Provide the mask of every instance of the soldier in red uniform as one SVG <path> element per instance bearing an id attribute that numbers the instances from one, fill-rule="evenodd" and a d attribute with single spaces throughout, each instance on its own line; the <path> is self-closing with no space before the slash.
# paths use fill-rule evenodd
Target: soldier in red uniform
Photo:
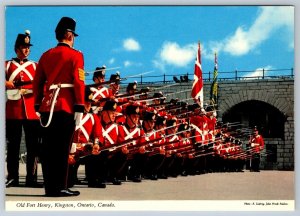
<path id="1" fill-rule="evenodd" d="M 193 104 L 188 106 L 188 110 L 191 112 L 190 117 L 190 125 L 192 130 L 191 132 L 192 138 L 193 136 L 192 141 L 194 144 L 196 153 L 203 154 L 205 154 L 204 143 L 206 142 L 204 134 L 203 125 L 204 120 L 202 116 L 205 115 L 200 110 L 200 108 L 198 104 Z M 196 166 L 195 167 L 195 173 L 197 174 L 201 174 L 207 172 L 205 171 L 206 165 L 206 161 L 204 156 L 200 156 L 202 157 L 196 157 L 195 161 Z"/>
<path id="2" fill-rule="evenodd" d="M 165 146 L 164 146 L 166 139 L 163 137 L 165 137 L 166 129 L 166 123 L 167 119 L 166 115 L 162 115 L 158 114 L 157 115 L 154 128 L 157 132 L 161 139 L 158 143 L 164 159 L 162 165 L 158 167 L 157 172 L 157 177 L 160 179 L 166 179 L 169 177 L 165 174 L 164 169 L 164 161 L 166 158 Z M 161 114 L 163 114 L 162 112 Z"/>
<path id="3" fill-rule="evenodd" d="M 222 152 L 223 154 L 223 144 L 222 140 L 220 136 L 221 134 L 219 133 L 217 134 L 216 135 L 216 141 L 215 141 L 213 149 L 214 153 L 214 168 L 213 168 L 215 172 L 223 172 L 224 170 L 224 158 Z"/>
<path id="4" fill-rule="evenodd" d="M 235 138 L 236 152 L 236 171 L 239 172 L 244 172 L 243 169 L 244 169 L 245 159 L 246 154 L 245 153 L 243 149 L 242 148 L 242 142 L 240 140 L 236 139 Z"/>
<path id="5" fill-rule="evenodd" d="M 207 119 L 208 135 L 209 142 L 211 142 L 215 140 L 215 128 L 217 124 L 216 113 L 216 111 L 212 110 L 208 109 L 210 110 L 207 110 L 206 116 L 208 117 Z"/>
<path id="6" fill-rule="evenodd" d="M 79 125 L 79 123 L 84 111 L 85 74 L 84 69 L 84 61 L 83 54 L 73 48 L 75 37 L 78 36 L 75 32 L 76 21 L 68 17 L 63 17 L 58 23 L 55 30 L 56 38 L 59 42 L 57 46 L 43 53 L 39 61 L 33 85 L 35 104 L 35 110 L 40 113 L 41 123 L 43 127 L 42 148 L 42 164 L 45 190 L 46 196 L 56 197 L 63 196 L 76 196 L 81 193 L 78 191 L 72 191 L 67 188 L 68 164 L 69 154 L 72 142 L 75 125 Z"/>
<path id="7" fill-rule="evenodd" d="M 182 157 L 179 155 L 177 155 L 175 149 L 179 147 L 180 142 L 181 138 L 176 134 L 177 132 L 177 119 L 170 115 L 166 122 L 166 133 L 165 142 L 166 158 L 165 158 L 163 166 L 164 170 L 164 174 L 167 176 L 177 177 L 181 168 L 182 162 Z"/>
<path id="8" fill-rule="evenodd" d="M 37 115 L 34 110 L 34 102 L 32 84 L 35 74 L 37 63 L 34 62 L 27 59 L 30 53 L 30 48 L 32 45 L 30 42 L 30 33 L 28 30 L 23 34 L 18 34 L 14 47 L 17 57 L 5 62 L 5 72 L 6 80 L 5 85 L 7 94 L 6 109 L 6 127 L 7 149 L 7 169 L 8 173 L 6 185 L 7 187 L 19 185 L 19 156 L 22 133 L 22 128 L 24 129 L 27 154 L 26 167 L 26 186 L 38 186 L 37 181 L 37 160 L 39 145 L 39 135 L 40 127 Z"/>
<path id="9" fill-rule="evenodd" d="M 256 126 L 254 129 L 254 136 L 252 137 L 250 137 L 249 143 L 251 147 L 252 152 L 251 165 L 250 171 L 259 172 L 260 170 L 260 153 L 264 148 L 264 140 L 262 136 L 263 135 L 260 135 L 258 130 Z"/>
<path id="10" fill-rule="evenodd" d="M 128 85 L 126 89 L 127 94 L 132 95 L 132 98 L 128 98 L 130 99 L 128 100 L 133 99 L 136 97 L 134 95 L 137 91 L 137 81 L 132 82 L 134 83 L 128 83 Z"/>
<path id="11" fill-rule="evenodd" d="M 107 180 L 111 181 L 115 185 L 121 185 L 122 182 L 120 180 L 121 174 L 120 172 L 126 165 L 128 150 L 125 145 L 121 146 L 124 141 L 124 137 L 119 134 L 123 127 L 115 122 L 117 113 L 116 114 L 117 103 L 114 99 L 110 99 L 105 102 L 100 117 L 102 128 L 103 141 L 99 142 L 103 144 L 100 146 L 100 150 L 103 150 L 103 148 L 108 149 L 109 152 L 107 157 L 108 171 L 108 178 Z"/>
<path id="12" fill-rule="evenodd" d="M 99 188 L 106 188 L 106 181 L 110 180 L 114 185 L 120 185 L 121 181 L 117 179 L 118 171 L 118 161 L 123 159 L 120 157 L 119 159 L 118 155 L 122 155 L 121 150 L 117 148 L 117 144 L 119 143 L 121 139 L 119 135 L 120 126 L 115 123 L 116 109 L 116 101 L 109 99 L 105 103 L 99 119 L 97 114 L 92 114 L 94 118 L 95 122 L 92 127 L 92 129 L 89 125 L 81 125 L 87 128 L 86 133 L 93 135 L 94 139 L 92 148 L 89 148 L 89 152 L 85 152 L 86 148 L 82 148 L 83 157 L 80 158 L 79 163 L 85 164 L 86 172 L 86 178 L 88 182 L 88 187 Z M 87 141 L 83 136 L 80 140 Z M 76 141 L 76 133 L 75 134 L 74 141 Z M 108 175 L 110 175 L 110 179 L 108 179 Z M 80 135 L 82 131 L 79 130 Z M 96 122 L 99 120 L 99 123 Z M 91 113 L 87 114 L 91 115 Z"/>
<path id="13" fill-rule="evenodd" d="M 116 74 L 111 74 L 110 78 L 110 82 L 111 82 L 109 85 L 109 93 L 110 97 L 115 98 L 118 93 L 119 93 L 120 87 L 120 72 L 118 71 L 117 70 Z"/>
<path id="14" fill-rule="evenodd" d="M 117 70 L 116 74 L 111 74 L 110 79 L 109 81 L 111 82 L 109 85 L 109 96 L 111 99 L 115 99 L 115 100 L 117 103 L 118 104 L 116 109 L 117 113 L 116 119 L 116 123 L 124 123 L 125 121 L 125 117 L 122 113 L 122 104 L 126 103 L 127 102 L 127 98 L 123 99 L 122 97 L 116 98 L 117 94 L 118 95 L 120 88 L 120 72 L 118 71 Z"/>
<path id="15" fill-rule="evenodd" d="M 158 178 L 157 173 L 158 175 L 158 169 L 162 166 L 164 159 L 165 155 L 165 151 L 164 146 L 160 146 L 163 142 L 162 136 L 160 132 L 161 131 L 158 131 L 154 130 L 156 115 L 156 111 L 153 109 L 149 108 L 143 112 L 142 122 L 142 126 L 145 133 L 142 142 L 148 142 L 146 149 L 149 153 L 147 154 L 148 158 L 146 162 L 144 173 L 144 177 L 148 178 L 152 180 L 157 180 Z"/>
<path id="16" fill-rule="evenodd" d="M 185 123 L 181 123 L 178 127 L 178 135 L 181 139 L 180 144 L 179 143 L 180 148 L 177 152 L 177 154 L 180 154 L 183 160 L 181 166 L 181 170 L 180 167 L 178 168 L 182 176 L 187 176 L 188 174 L 192 174 L 196 173 L 194 171 L 196 162 L 194 152 L 194 147 L 190 138 L 190 132 L 188 123 L 187 122 Z"/>
<path id="17" fill-rule="evenodd" d="M 213 146 L 215 139 L 215 128 L 217 121 L 216 117 L 214 116 L 215 110 L 213 110 L 212 106 L 208 106 L 206 109 L 206 112 L 204 117 L 202 118 L 205 118 L 206 124 L 204 122 L 204 134 L 206 134 L 207 144 L 208 144 L 207 147 L 206 166 L 206 171 L 208 172 L 212 172 L 214 168 L 214 166 L 215 160 L 214 162 Z"/>
<path id="18" fill-rule="evenodd" d="M 95 87 L 91 87 L 90 89 L 93 93 L 93 101 L 95 102 L 92 107 L 92 109 L 94 113 L 98 113 L 98 111 L 99 107 L 103 107 L 103 106 L 105 102 L 104 100 L 110 96 L 110 94 L 108 88 L 104 86 L 101 83 L 105 82 L 105 72 L 106 66 L 104 65 L 101 67 L 96 67 L 95 71 L 93 75 L 93 80 L 95 84 L 99 84 L 99 85 Z"/>
<path id="19" fill-rule="evenodd" d="M 163 92 L 157 92 L 153 94 L 153 105 L 156 109 L 159 114 L 160 112 L 160 110 L 164 110 L 165 108 L 164 104 L 165 102 L 166 97 L 163 97 L 165 96 L 161 93 Z"/>
<path id="20" fill-rule="evenodd" d="M 136 81 L 132 83 L 128 83 L 126 90 L 126 94 L 122 94 L 116 95 L 116 100 L 118 103 L 118 105 L 117 110 L 119 111 L 118 117 L 117 115 L 116 121 L 117 123 L 124 124 L 126 120 L 125 115 L 123 115 L 119 112 L 125 113 L 126 113 L 126 106 L 128 106 L 131 102 L 135 101 L 135 95 L 137 91 L 137 83 Z"/>
<path id="21" fill-rule="evenodd" d="M 127 140 L 133 139 L 133 141 L 129 143 L 128 142 L 128 147 L 129 153 L 128 162 L 129 170 L 128 179 L 133 181 L 134 182 L 141 182 L 142 180 L 142 173 L 145 163 L 146 159 L 145 150 L 145 146 L 140 146 L 141 141 L 141 137 L 145 136 L 144 135 L 144 132 L 142 128 L 140 128 L 139 123 L 139 115 L 140 113 L 139 108 L 139 104 L 137 103 L 132 103 L 128 105 L 127 105 L 125 110 L 126 120 L 124 125 L 122 125 L 122 130 L 120 130 L 120 136 L 124 137 L 125 142 Z"/>
<path id="22" fill-rule="evenodd" d="M 69 182 L 70 186 L 74 185 L 78 181 L 77 176 L 77 171 L 80 164 L 85 164 L 86 178 L 88 182 L 88 187 L 105 188 L 106 172 L 106 155 L 99 151 L 101 143 L 99 142 L 103 142 L 102 129 L 98 115 L 91 113 L 91 104 L 93 101 L 93 94 L 88 87 L 86 88 L 85 97 L 85 112 L 78 126 L 76 126 L 73 140 L 73 144 L 71 149 L 70 156 L 75 159 L 74 164 L 71 164 L 70 167 L 71 172 L 69 172 Z M 95 169 L 94 166 L 98 166 Z"/>

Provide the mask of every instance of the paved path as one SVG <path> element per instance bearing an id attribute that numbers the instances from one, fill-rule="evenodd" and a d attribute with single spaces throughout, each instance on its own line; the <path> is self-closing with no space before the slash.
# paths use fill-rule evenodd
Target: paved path
<path id="1" fill-rule="evenodd" d="M 169 178 L 165 180 L 160 180 L 154 181 L 148 180 L 144 180 L 140 183 L 129 182 L 125 182 L 120 186 L 108 184 L 105 189 L 89 188 L 85 185 L 77 185 L 73 188 L 80 191 L 81 195 L 77 197 L 72 197 L 72 200 L 115 200 L 119 201 L 136 200 L 295 200 L 294 175 L 295 173 L 291 171 L 262 171 L 259 173 L 246 171 L 242 173 L 213 173 L 184 177 L 180 176 L 176 178 Z M 10 187 L 5 189 L 6 194 L 5 199 L 8 201 L 16 201 L 20 200 L 24 201 L 71 200 L 68 197 L 54 198 L 45 197 L 43 188 Z M 24 182 L 25 168 L 25 164 L 20 164 L 21 183 Z M 83 176 L 83 165 L 79 171 L 79 175 Z M 38 177 L 41 178 L 41 172 Z"/>

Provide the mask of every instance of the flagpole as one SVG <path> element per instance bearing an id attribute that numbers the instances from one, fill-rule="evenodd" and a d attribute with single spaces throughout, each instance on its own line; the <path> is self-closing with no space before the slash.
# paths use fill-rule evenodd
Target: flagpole
<path id="1" fill-rule="evenodd" d="M 215 53 L 215 57 L 213 78 L 212 85 L 211 83 L 210 96 L 211 104 L 217 107 L 218 101 L 218 85 L 217 80 L 218 70 L 217 53 L 216 51 Z"/>

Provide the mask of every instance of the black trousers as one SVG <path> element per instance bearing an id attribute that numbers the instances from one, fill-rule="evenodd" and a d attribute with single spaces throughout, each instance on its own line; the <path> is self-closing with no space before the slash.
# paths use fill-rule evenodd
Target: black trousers
<path id="1" fill-rule="evenodd" d="M 120 150 L 115 152 L 109 153 L 110 154 L 108 158 L 107 164 L 108 168 L 109 178 L 112 179 L 116 178 L 119 179 L 123 177 L 126 174 L 128 166 L 128 155 L 123 153 Z"/>
<path id="2" fill-rule="evenodd" d="M 135 153 L 132 159 L 128 161 L 128 165 L 130 166 L 130 170 L 129 175 L 131 177 L 140 177 L 144 174 L 146 163 L 148 158 L 147 154 L 137 153 Z"/>
<path id="3" fill-rule="evenodd" d="M 37 177 L 37 161 L 39 154 L 39 144 L 41 128 L 38 120 L 25 120 L 6 119 L 6 127 L 7 149 L 7 170 L 8 174 L 7 179 L 14 179 L 18 181 L 19 175 L 19 164 L 20 148 L 22 133 L 22 129 L 24 129 L 26 148 L 27 153 L 26 162 L 26 170 L 27 172 L 26 177 L 26 181 L 36 181 Z"/>
<path id="4" fill-rule="evenodd" d="M 183 157 L 179 157 L 176 155 L 172 155 L 173 159 L 173 162 L 169 168 L 168 174 L 169 174 L 174 177 L 179 175 L 180 174 L 181 174 L 183 167 Z"/>
<path id="5" fill-rule="evenodd" d="M 255 153 L 252 155 L 251 164 L 251 170 L 255 171 L 259 171 L 260 161 L 260 155 L 259 153 Z"/>
<path id="6" fill-rule="evenodd" d="M 162 165 L 158 170 L 158 175 L 161 176 L 168 176 L 170 175 L 170 171 L 172 170 L 170 170 L 175 160 L 175 159 L 174 155 L 170 155 L 172 156 L 166 157 L 165 158 Z"/>
<path id="7" fill-rule="evenodd" d="M 97 182 L 98 181 L 102 183 L 104 183 L 107 181 L 108 171 L 107 162 L 108 164 L 108 157 L 107 159 L 109 152 L 107 151 L 103 151 L 98 155 L 88 155 L 85 157 L 79 160 L 80 163 L 85 164 L 86 177 L 88 181 L 89 184 L 92 184 Z"/>
<path id="8" fill-rule="evenodd" d="M 158 171 L 163 164 L 165 157 L 165 155 L 160 154 L 157 154 L 149 156 L 147 161 L 146 162 L 145 166 L 145 170 L 144 174 L 149 177 L 149 176 L 153 175 L 157 175 L 158 173 Z"/>
<path id="9" fill-rule="evenodd" d="M 70 149 L 72 142 L 75 126 L 74 115 L 64 112 L 54 112 L 50 125 L 46 128 L 42 128 L 42 141 L 41 158 L 43 174 L 44 181 L 45 191 L 48 195 L 57 193 L 61 190 L 67 188 L 68 172 L 68 158 Z M 48 120 L 49 113 L 42 113 L 42 121 L 44 125 Z"/>

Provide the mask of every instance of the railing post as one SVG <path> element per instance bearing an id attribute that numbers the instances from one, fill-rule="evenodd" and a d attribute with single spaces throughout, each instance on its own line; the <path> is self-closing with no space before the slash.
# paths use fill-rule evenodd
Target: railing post
<path id="1" fill-rule="evenodd" d="M 265 71 L 263 67 L 263 75 L 262 79 L 264 79 L 265 75 Z"/>
<path id="2" fill-rule="evenodd" d="M 291 77 L 294 77 L 293 68 L 291 68 Z"/>
<path id="3" fill-rule="evenodd" d="M 210 78 L 210 70 L 209 73 L 209 81 L 211 81 Z"/>
<path id="4" fill-rule="evenodd" d="M 141 81 L 140 79 L 141 86 L 143 81 L 142 78 L 142 74 L 141 76 Z"/>
<path id="5" fill-rule="evenodd" d="M 237 74 L 238 72 L 236 68 L 235 73 L 235 80 L 237 80 Z"/>
<path id="6" fill-rule="evenodd" d="M 163 78 L 164 76 L 163 83 L 167 82 L 166 81 L 166 76 L 164 72 L 164 75 Z"/>

